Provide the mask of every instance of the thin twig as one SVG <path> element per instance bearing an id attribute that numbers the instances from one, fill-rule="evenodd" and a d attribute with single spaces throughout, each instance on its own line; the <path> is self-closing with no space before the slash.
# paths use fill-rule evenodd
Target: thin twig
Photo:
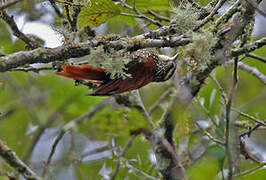
<path id="1" fill-rule="evenodd" d="M 266 63 L 266 58 L 250 53 L 248 53 L 247 52 L 246 57 L 250 57 L 254 59 L 258 60 L 264 63 Z"/>
<path id="2" fill-rule="evenodd" d="M 23 0 L 12 0 L 14 1 L 10 1 L 2 6 L 0 6 L 0 11 L 1 11 L 14 5 Z"/>
<path id="3" fill-rule="evenodd" d="M 215 127 L 218 127 L 219 126 L 217 122 L 216 122 L 209 109 L 208 109 L 197 100 L 196 99 L 196 103 L 197 101 L 203 111 L 206 113 L 208 117 L 211 121 L 214 126 L 215 124 Z"/>
<path id="4" fill-rule="evenodd" d="M 148 16 L 146 16 L 142 14 L 132 14 L 121 12 L 120 15 L 132 17 L 143 19 L 147 20 L 148 21 L 153 24 L 157 25 L 158 27 L 162 27 L 163 25 L 159 22 L 147 17 Z"/>
<path id="5" fill-rule="evenodd" d="M 155 129 L 153 133 L 154 138 L 150 138 L 150 142 L 153 148 L 153 150 L 156 155 L 159 159 L 156 161 L 165 161 L 165 163 L 170 161 L 172 165 L 166 166 L 172 170 L 166 170 L 172 172 L 170 176 L 168 173 L 165 173 L 166 169 L 162 164 L 158 164 L 158 168 L 165 178 L 168 176 L 172 177 L 174 176 L 178 176 L 178 179 L 182 179 L 186 178 L 185 175 L 185 171 L 180 161 L 173 142 L 173 133 L 176 121 L 177 120 L 173 118 L 173 112 L 178 113 L 172 108 L 176 107 L 177 103 L 180 103 L 180 100 L 178 99 L 180 90 L 178 87 L 178 89 L 174 94 L 172 99 L 169 103 L 167 109 L 164 113 L 161 119 L 159 126 L 160 128 Z M 159 140 L 163 146 L 164 147 L 155 145 L 152 139 L 159 139 Z M 167 153 L 162 153 L 156 151 L 162 151 L 160 150 L 165 149 Z M 187 97 L 183 97 L 188 101 Z"/>
<path id="6" fill-rule="evenodd" d="M 53 0 L 56 2 L 66 5 L 73 6 L 82 7 L 84 6 L 80 3 L 75 1 L 75 2 L 67 0 Z"/>
<path id="7" fill-rule="evenodd" d="M 122 151 L 118 156 L 116 165 L 115 169 L 112 174 L 111 179 L 111 180 L 115 180 L 115 178 L 119 171 L 120 167 L 120 162 L 121 164 L 120 160 L 122 156 L 123 157 L 127 151 L 132 145 L 132 144 L 136 137 L 136 135 L 132 135 L 128 141 L 126 145 Z"/>
<path id="8" fill-rule="evenodd" d="M 247 0 L 245 1 L 250 5 L 260 14 L 265 17 L 266 17 L 266 12 L 265 12 L 259 8 L 257 3 L 255 1 Z"/>
<path id="9" fill-rule="evenodd" d="M 266 45 L 266 38 L 264 38 L 266 37 L 262 38 L 249 44 L 244 45 L 243 47 L 237 48 L 233 50 L 232 50 L 231 54 L 232 52 L 232 56 L 235 56 L 233 57 L 238 56 L 244 54 L 246 54 L 262 47 L 265 45 Z"/>
<path id="10" fill-rule="evenodd" d="M 265 169 L 265 167 L 266 163 L 261 163 L 263 164 L 260 164 L 256 167 L 252 168 L 240 173 L 241 174 L 234 175 L 234 177 L 241 177 L 242 175 L 242 177 L 247 175 L 252 174 L 255 172 L 258 172 L 259 169 Z"/>
<path id="11" fill-rule="evenodd" d="M 65 125 L 64 125 L 62 129 L 65 131 L 66 131 L 70 130 L 75 127 L 81 123 L 85 120 L 87 119 L 89 120 L 91 118 L 98 112 L 108 105 L 112 104 L 113 103 L 112 99 L 108 98 L 110 99 L 107 99 L 103 101 L 94 107 L 87 113 L 69 122 Z"/>
<path id="12" fill-rule="evenodd" d="M 170 88 L 164 92 L 155 103 L 151 106 L 148 114 L 151 115 L 158 107 L 171 93 L 172 92 L 172 88 Z"/>
<path id="13" fill-rule="evenodd" d="M 72 29 L 72 19 L 70 15 L 70 12 L 69 7 L 70 6 L 66 5 L 64 7 L 66 14 L 67 19 L 70 26 Z"/>
<path id="14" fill-rule="evenodd" d="M 72 7 L 72 9 L 71 13 L 69 8 L 71 8 L 67 5 L 64 6 L 64 7 L 66 11 L 67 19 L 69 23 L 71 30 L 71 31 L 76 32 L 77 30 L 77 22 L 78 14 L 80 13 L 81 9 L 80 7 L 76 6 Z"/>
<path id="15" fill-rule="evenodd" d="M 228 180 L 231 180 L 233 176 L 234 161 L 233 156 L 233 145 L 230 140 L 230 138 L 235 138 L 230 136 L 233 134 L 231 134 L 233 127 L 231 127 L 235 124 L 230 121 L 232 121 L 231 116 L 231 110 L 233 99 L 235 95 L 237 89 L 238 77 L 238 58 L 237 56 L 234 60 L 234 67 L 233 78 L 233 82 L 231 90 L 229 96 L 228 101 L 226 105 L 226 132 L 225 136 L 226 152 L 228 160 L 228 169 L 229 171 L 228 176 Z"/>
<path id="16" fill-rule="evenodd" d="M 35 172 L 30 169 L 23 161 L 19 159 L 17 155 L 1 140 L 0 141 L 0 156 L 13 168 L 19 173 L 22 174 L 25 179 L 30 180 L 41 180 L 41 178 L 37 176 Z"/>
<path id="17" fill-rule="evenodd" d="M 143 104 L 142 107 L 140 110 L 145 117 L 148 122 L 152 127 L 153 129 L 156 128 L 156 125 L 154 124 L 150 115 L 147 111 L 145 107 L 144 106 Z"/>
<path id="18" fill-rule="evenodd" d="M 257 124 L 251 128 L 248 132 L 245 132 L 241 133 L 239 137 L 241 138 L 242 137 L 246 135 L 247 135 L 249 138 L 251 134 L 260 127 L 263 126 L 261 124 Z"/>
<path id="19" fill-rule="evenodd" d="M 61 131 L 54 142 L 52 146 L 51 151 L 49 154 L 48 158 L 45 164 L 44 165 L 44 169 L 42 175 L 42 177 L 44 177 L 46 173 L 51 162 L 51 160 L 56 150 L 56 148 L 60 141 L 63 137 L 65 133 L 64 131 Z"/>
<path id="20" fill-rule="evenodd" d="M 81 8 L 79 7 L 73 7 L 72 20 L 72 24 L 71 25 L 72 31 L 77 31 L 77 26 L 78 16 L 81 10 Z"/>
<path id="21" fill-rule="evenodd" d="M 114 149 L 115 148 L 111 148 L 107 145 L 106 145 L 93 149 L 89 150 L 85 152 L 80 155 L 80 159 L 83 159 L 91 155 L 95 155 L 97 153 L 104 152 L 102 151 L 107 151 L 108 150 L 109 151 Z"/>
<path id="22" fill-rule="evenodd" d="M 227 99 L 225 91 L 218 81 L 215 77 L 216 76 L 210 75 L 210 77 L 214 82 L 218 88 L 222 97 L 222 98 L 224 102 L 222 103 L 227 104 Z"/>
<path id="23" fill-rule="evenodd" d="M 122 6 L 131 10 L 133 10 L 136 14 L 137 15 L 132 17 L 134 17 L 141 18 L 147 20 L 147 21 L 156 25 L 159 27 L 160 27 L 164 26 L 158 21 L 152 19 L 146 16 L 140 12 L 136 9 L 135 3 L 133 3 L 133 7 L 129 5 L 122 1 L 120 1 Z M 132 14 L 125 13 L 121 13 L 121 15 L 132 16 Z"/>
<path id="24" fill-rule="evenodd" d="M 202 9 L 201 5 L 196 2 L 193 0 L 187 0 L 192 6 L 193 7 L 199 10 L 203 10 Z"/>
<path id="25" fill-rule="evenodd" d="M 152 120 L 151 116 L 150 115 L 147 111 L 145 107 L 142 99 L 139 93 L 137 93 L 137 96 L 139 97 L 137 97 L 139 101 L 139 106 L 141 107 L 137 108 L 145 117 L 147 121 L 152 127 L 154 130 L 156 127 L 156 126 Z"/>
<path id="26" fill-rule="evenodd" d="M 197 127 L 202 131 L 203 131 L 204 134 L 207 135 L 210 140 L 214 142 L 223 146 L 225 146 L 225 143 L 215 138 L 207 131 L 202 128 L 198 123 L 197 121 L 196 123 Z"/>
<path id="27" fill-rule="evenodd" d="M 34 149 L 34 148 L 38 142 L 39 142 L 40 138 L 47 128 L 49 128 L 55 121 L 59 115 L 59 114 L 64 112 L 65 109 L 66 111 L 67 106 L 70 105 L 77 96 L 75 95 L 65 99 L 64 101 L 55 111 L 49 118 L 48 116 L 47 122 L 46 120 L 45 124 L 41 125 L 40 126 L 37 130 L 33 137 L 29 147 L 25 154 L 23 158 L 24 161 L 28 161 Z"/>
<path id="28" fill-rule="evenodd" d="M 28 48 L 33 49 L 37 48 L 41 46 L 38 41 L 36 41 L 28 37 L 23 33 L 19 30 L 13 18 L 13 16 L 9 16 L 5 11 L 0 11 L 0 18 L 4 20 L 10 27 L 11 28 L 14 35 L 18 38 L 25 42 L 27 44 Z"/>
<path id="29" fill-rule="evenodd" d="M 182 168 L 183 170 L 183 168 L 180 163 L 180 161 L 178 157 L 177 153 L 175 149 L 169 142 L 165 137 L 161 137 L 161 141 L 164 146 L 171 155 L 175 163 L 175 164 L 179 166 L 179 168 Z"/>
<path id="30" fill-rule="evenodd" d="M 232 111 L 234 111 L 238 113 L 242 116 L 247 118 L 261 125 L 266 126 L 266 123 L 265 122 L 254 117 L 250 115 L 240 111 L 234 108 L 232 108 Z"/>
<path id="31" fill-rule="evenodd" d="M 17 71 L 28 72 L 32 72 L 39 73 L 40 71 L 47 70 L 54 70 L 54 66 L 53 68 L 50 64 L 49 66 L 41 67 L 31 67 L 33 66 L 27 67 L 20 67 L 22 68 L 18 67 L 20 68 L 11 69 L 10 71 Z"/>
<path id="32" fill-rule="evenodd" d="M 87 113 L 69 122 L 63 126 L 52 146 L 51 153 L 50 151 L 49 156 L 45 164 L 44 170 L 43 171 L 42 176 L 46 176 L 45 175 L 47 171 L 52 158 L 55 152 L 57 146 L 60 141 L 63 137 L 65 133 L 75 127 L 86 119 L 90 119 L 93 116 L 99 111 L 103 109 L 104 107 L 112 102 L 110 99 L 107 99 L 94 107 Z"/>
<path id="33" fill-rule="evenodd" d="M 211 0 L 205 7 L 206 9 L 210 9 L 215 7 L 218 2 L 218 0 Z"/>
<path id="34" fill-rule="evenodd" d="M 234 14 L 238 11 L 238 8 L 237 7 L 241 4 L 242 0 L 237 0 L 224 14 L 217 19 L 216 23 L 216 27 L 219 27 L 220 24 L 225 24 L 233 15 Z"/>
<path id="35" fill-rule="evenodd" d="M 59 9 L 56 5 L 55 1 L 53 0 L 49 0 L 50 3 L 54 9 L 57 15 L 61 18 L 63 18 L 63 16 Z"/>
<path id="36" fill-rule="evenodd" d="M 242 62 L 239 62 L 238 65 L 239 69 L 240 69 L 249 73 L 250 73 L 257 78 L 264 84 L 266 84 L 266 76 L 262 73 L 255 67 L 252 67 Z"/>
<path id="37" fill-rule="evenodd" d="M 13 16 L 9 16 L 5 11 L 0 11 L 0 18 L 4 20 L 10 27 L 11 28 L 14 35 L 18 38 L 25 42 L 27 44 L 28 48 L 33 49 L 37 48 L 41 46 L 39 42 L 32 39 L 28 37 L 18 29 L 17 25 L 13 18 Z"/>
<path id="38" fill-rule="evenodd" d="M 192 30 L 194 31 L 198 31 L 197 30 L 202 27 L 209 22 L 218 11 L 226 1 L 227 0 L 219 0 L 215 7 L 214 7 L 209 15 L 203 19 L 201 23 L 196 27 Z"/>
<path id="39" fill-rule="evenodd" d="M 148 173 L 150 176 L 152 174 L 156 166 L 156 164 L 151 164 L 149 168 Z"/>
<path id="40" fill-rule="evenodd" d="M 170 22 L 170 19 L 166 17 L 160 15 L 153 11 L 149 9 L 148 8 L 147 13 L 148 13 L 155 17 L 156 19 L 168 22 Z"/>
<path id="41" fill-rule="evenodd" d="M 136 175 L 140 177 L 141 179 L 150 180 L 158 180 L 158 178 L 156 178 L 148 174 L 137 168 L 133 165 L 128 160 L 124 158 L 121 158 L 121 160 L 125 161 L 128 166 L 129 166 L 130 170 L 131 170 L 136 173 Z"/>

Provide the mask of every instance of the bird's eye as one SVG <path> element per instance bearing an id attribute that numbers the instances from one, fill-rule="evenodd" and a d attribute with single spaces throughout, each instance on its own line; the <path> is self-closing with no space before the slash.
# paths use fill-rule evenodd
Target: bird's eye
<path id="1" fill-rule="evenodd" d="M 172 62 L 171 61 L 169 69 L 173 68 L 174 67 L 174 63 Z"/>
<path id="2" fill-rule="evenodd" d="M 175 67 L 175 63 L 174 62 L 170 62 L 168 66 L 168 70 L 169 70 Z"/>

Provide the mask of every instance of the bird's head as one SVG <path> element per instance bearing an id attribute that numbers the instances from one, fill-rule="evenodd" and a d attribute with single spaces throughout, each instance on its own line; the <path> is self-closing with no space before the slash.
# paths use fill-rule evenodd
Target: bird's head
<path id="1" fill-rule="evenodd" d="M 179 54 L 174 55 L 176 56 L 170 57 L 163 55 L 158 55 L 158 59 L 155 61 L 157 68 L 156 66 L 156 70 L 153 82 L 160 82 L 165 81 L 171 78 L 173 75 L 176 69 L 176 61 L 178 57 Z"/>

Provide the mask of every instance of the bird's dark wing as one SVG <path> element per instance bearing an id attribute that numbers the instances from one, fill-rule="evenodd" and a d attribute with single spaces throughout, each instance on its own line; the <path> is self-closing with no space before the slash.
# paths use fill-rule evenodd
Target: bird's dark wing
<path id="1" fill-rule="evenodd" d="M 139 63 L 133 62 L 128 65 L 128 73 L 133 77 L 129 77 L 124 79 L 122 78 L 111 80 L 104 82 L 91 93 L 87 94 L 89 95 L 96 96 L 105 96 L 116 95 L 121 93 L 138 89 L 146 85 L 152 81 L 154 77 L 156 65 L 153 61 L 146 61 L 148 62 L 143 62 Z"/>

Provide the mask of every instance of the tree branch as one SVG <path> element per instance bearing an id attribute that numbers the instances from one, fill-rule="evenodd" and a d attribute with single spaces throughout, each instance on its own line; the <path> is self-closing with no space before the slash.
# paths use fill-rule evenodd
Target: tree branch
<path id="1" fill-rule="evenodd" d="M 232 56 L 237 54 L 229 54 L 226 52 L 230 52 L 234 42 L 238 37 L 244 33 L 245 27 L 249 24 L 253 17 L 255 10 L 251 7 L 241 1 L 237 1 L 234 6 L 235 6 L 242 2 L 241 7 L 243 12 L 234 11 L 229 9 L 226 15 L 224 14 L 224 18 L 220 17 L 223 20 L 217 20 L 218 25 L 222 21 L 228 21 L 229 15 L 233 18 L 232 19 L 229 25 L 221 29 L 218 33 L 219 37 L 218 41 L 213 50 L 213 57 L 208 63 L 207 61 L 204 68 L 194 72 L 188 73 L 185 79 L 186 85 L 191 89 L 191 93 L 194 97 L 197 94 L 201 86 L 212 71 L 214 69 L 218 66 L 227 62 L 232 59 Z"/>
<path id="2" fill-rule="evenodd" d="M 246 57 L 250 57 L 254 59 L 258 60 L 264 63 L 266 63 L 266 58 L 264 58 L 260 56 L 254 55 L 256 54 L 249 53 L 244 55 L 246 55 Z"/>
<path id="3" fill-rule="evenodd" d="M 232 56 L 237 56 L 251 52 L 264 46 L 265 44 L 266 46 L 266 38 L 262 38 L 256 41 L 246 45 L 240 48 L 235 48 L 237 49 L 232 50 Z"/>
<path id="4" fill-rule="evenodd" d="M 232 107 L 232 111 L 234 111 L 238 113 L 242 116 L 247 118 L 259 124 L 260 125 L 266 126 L 266 122 L 258 119 L 250 115 L 240 111 L 240 110 L 233 108 Z"/>
<path id="5" fill-rule="evenodd" d="M 58 144 L 63 137 L 65 133 L 75 127 L 86 119 L 90 119 L 92 117 L 99 111 L 103 109 L 104 107 L 112 102 L 110 99 L 108 99 L 100 103 L 93 108 L 87 113 L 73 120 L 72 120 L 63 126 L 57 137 L 54 142 L 52 146 L 51 151 L 49 154 L 48 158 L 45 164 L 43 171 L 42 176 L 46 176 L 45 175 L 48 169 L 49 165 L 51 162 L 52 158 L 54 154 Z"/>
<path id="6" fill-rule="evenodd" d="M 11 54 L 6 56 L 0 57 L 0 72 L 4 72 L 8 70 L 29 64 L 36 63 L 47 63 L 57 61 L 62 61 L 71 58 L 83 57 L 84 56 L 90 54 L 90 49 L 97 46 L 104 45 L 117 50 L 125 49 L 130 50 L 135 50 L 143 48 L 160 47 L 176 47 L 184 45 L 189 43 L 190 39 L 181 37 L 182 36 L 165 39 L 145 39 L 141 36 L 137 36 L 132 38 L 127 38 L 115 40 L 106 40 L 103 36 L 101 40 L 91 40 L 85 43 L 70 43 L 54 48 L 44 48 L 46 47 L 36 49 L 29 51 L 23 51 Z M 99 37 L 96 39 L 101 39 Z"/>
<path id="7" fill-rule="evenodd" d="M 128 141 L 126 145 L 122 151 L 118 156 L 116 165 L 115 169 L 112 174 L 111 180 L 115 180 L 115 178 L 119 171 L 120 167 L 120 162 L 121 164 L 120 160 L 122 156 L 123 157 L 127 151 L 132 145 L 132 144 L 136 137 L 136 135 L 132 135 Z"/>
<path id="8" fill-rule="evenodd" d="M 14 5 L 23 0 L 14 0 L 12 1 L 11 1 L 7 3 L 2 6 L 0 6 L 0 11 L 1 11 Z"/>
<path id="9" fill-rule="evenodd" d="M 13 16 L 9 16 L 5 11 L 1 11 L 0 9 L 0 18 L 4 20 L 10 27 L 11 28 L 13 33 L 16 37 L 20 39 L 26 43 L 29 49 L 33 49 L 37 48 L 41 46 L 38 41 L 36 41 L 28 37 L 23 33 L 19 30 L 13 18 Z"/>
<path id="10" fill-rule="evenodd" d="M 57 15 L 61 18 L 63 18 L 63 16 L 59 9 L 56 5 L 55 1 L 53 0 L 49 0 L 49 1 L 51 5 L 54 9 Z"/>
<path id="11" fill-rule="evenodd" d="M 238 65 L 238 67 L 244 71 L 245 71 L 252 74 L 252 75 L 256 77 L 264 84 L 266 84 L 266 76 L 262 73 L 255 67 L 252 67 L 242 62 L 239 62 Z"/>
<path id="12" fill-rule="evenodd" d="M 19 173 L 22 174 L 25 179 L 30 180 L 41 180 L 41 178 L 36 175 L 27 165 L 23 163 L 23 161 L 19 159 L 15 153 L 1 140 L 0 141 L 0 156 L 12 167 Z"/>
<path id="13" fill-rule="evenodd" d="M 121 1 L 121 5 L 124 6 L 124 7 L 134 11 L 137 14 L 135 15 L 133 14 L 121 13 L 121 15 L 132 16 L 137 18 L 141 18 L 149 22 L 158 26 L 158 27 L 162 27 L 163 25 L 158 21 L 152 19 L 147 16 L 146 16 L 136 9 L 135 2 L 135 0 L 133 6 L 127 5 L 129 4 L 124 3 L 124 1 Z"/>

